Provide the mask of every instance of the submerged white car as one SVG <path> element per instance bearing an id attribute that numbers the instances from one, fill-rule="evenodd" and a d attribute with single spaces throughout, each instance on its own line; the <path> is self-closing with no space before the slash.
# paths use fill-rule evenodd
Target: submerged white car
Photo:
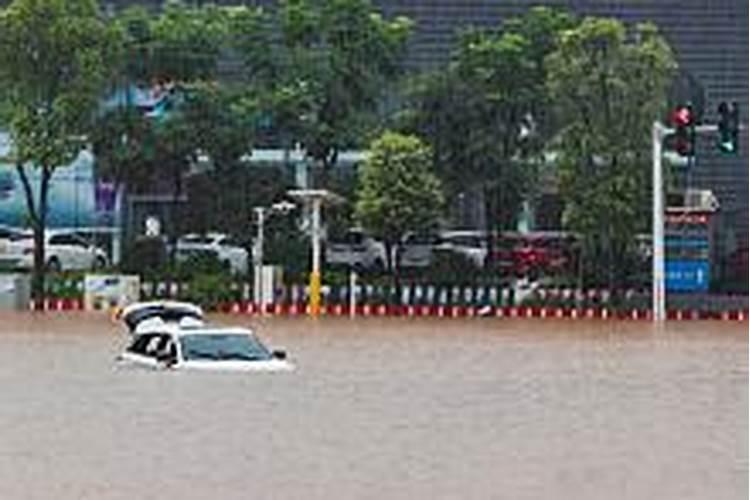
<path id="1" fill-rule="evenodd" d="M 193 304 L 167 301 L 135 303 L 122 310 L 119 317 L 126 323 L 131 335 L 131 340 L 127 348 L 117 359 L 119 365 L 143 367 L 158 370 L 271 371 L 290 371 L 294 367 L 286 358 L 286 352 L 279 350 L 271 351 L 260 341 L 252 330 L 247 328 L 214 326 L 206 323 L 201 309 Z"/>

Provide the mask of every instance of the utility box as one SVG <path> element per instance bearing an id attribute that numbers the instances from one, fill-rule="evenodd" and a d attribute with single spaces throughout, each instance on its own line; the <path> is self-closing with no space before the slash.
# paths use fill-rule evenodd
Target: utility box
<path id="1" fill-rule="evenodd" d="M 103 310 L 107 311 L 116 308 L 122 308 L 140 299 L 140 278 L 136 275 L 118 275 L 88 274 L 85 276 L 84 293 L 84 309 L 90 311 Z"/>
<path id="2" fill-rule="evenodd" d="M 27 310 L 29 306 L 31 294 L 31 277 L 27 274 L 0 274 L 0 310 Z"/>

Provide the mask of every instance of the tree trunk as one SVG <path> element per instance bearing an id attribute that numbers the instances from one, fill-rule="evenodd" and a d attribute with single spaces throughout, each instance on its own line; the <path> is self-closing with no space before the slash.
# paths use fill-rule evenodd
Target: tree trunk
<path id="1" fill-rule="evenodd" d="M 169 252 L 168 256 L 169 270 L 166 281 L 167 291 L 167 296 L 172 299 L 171 292 L 175 276 L 177 272 L 176 265 L 177 241 L 181 224 L 177 223 L 180 217 L 178 213 L 178 207 L 182 191 L 182 180 L 181 169 L 178 164 L 173 171 L 173 196 L 171 214 L 171 221 L 169 233 Z"/>
<path id="2" fill-rule="evenodd" d="M 39 222 L 33 224 L 34 256 L 32 275 L 32 296 L 35 311 L 40 311 L 44 310 L 45 289 L 45 259 L 44 236 L 45 229 L 44 224 Z"/>
<path id="3" fill-rule="evenodd" d="M 42 310 L 44 305 L 45 293 L 46 264 L 45 251 L 45 241 L 46 223 L 48 208 L 48 198 L 49 184 L 52 172 L 49 167 L 42 166 L 39 201 L 38 220 L 34 228 L 34 273 L 33 280 L 36 284 L 34 301 L 36 310 Z"/>
<path id="4" fill-rule="evenodd" d="M 485 186 L 483 189 L 485 209 L 485 233 L 487 253 L 484 264 L 485 267 L 493 270 L 499 269 L 494 259 L 494 249 L 496 237 L 495 223 L 495 210 L 493 194 L 494 194 L 492 189 Z"/>
<path id="5" fill-rule="evenodd" d="M 390 239 L 386 239 L 384 243 L 386 254 L 387 266 L 391 273 L 393 286 L 398 289 L 400 282 L 400 245 L 395 245 Z"/>
<path id="6" fill-rule="evenodd" d="M 28 213 L 33 232 L 33 238 L 34 244 L 33 248 L 34 256 L 32 271 L 32 298 L 35 311 L 43 311 L 45 296 L 45 273 L 46 269 L 44 239 L 48 206 L 48 198 L 49 184 L 53 171 L 51 167 L 41 166 L 41 178 L 38 201 L 36 204 L 30 181 L 23 165 L 17 163 L 16 168 L 22 183 L 24 190 Z"/>

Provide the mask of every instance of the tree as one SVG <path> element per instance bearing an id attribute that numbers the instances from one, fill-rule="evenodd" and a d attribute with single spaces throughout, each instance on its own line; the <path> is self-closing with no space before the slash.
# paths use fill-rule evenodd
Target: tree
<path id="1" fill-rule="evenodd" d="M 401 17 L 386 21 L 367 0 L 326 0 L 319 2 L 304 0 L 284 0 L 277 13 L 277 23 L 281 32 L 281 44 L 278 48 L 277 78 L 270 85 L 275 97 L 271 100 L 280 106 L 273 108 L 281 134 L 288 142 L 300 142 L 325 173 L 336 163 L 341 148 L 358 146 L 371 122 L 367 117 L 376 111 L 384 90 L 401 70 L 400 64 L 412 24 L 408 19 Z"/>
<path id="2" fill-rule="evenodd" d="M 437 225 L 444 201 L 441 183 L 431 168 L 431 150 L 417 137 L 390 132 L 386 132 L 370 144 L 370 155 L 358 173 L 359 181 L 355 211 L 357 218 L 365 228 L 375 236 L 382 239 L 385 245 L 389 269 L 398 270 L 391 261 L 393 247 L 404 233 L 411 230 L 417 231 L 433 228 Z"/>
<path id="3" fill-rule="evenodd" d="M 251 218 L 250 207 L 270 202 L 273 198 L 263 200 L 263 184 L 269 181 L 266 172 L 248 172 L 248 158 L 255 140 L 259 109 L 257 101 L 236 88 L 212 83 L 197 83 L 192 85 L 180 110 L 184 120 L 191 125 L 196 147 L 205 155 L 205 162 L 211 167 L 204 173 L 209 184 L 205 185 L 206 193 L 194 193 L 212 204 L 208 214 L 214 229 L 222 229 L 230 232 L 247 233 Z M 191 206 L 194 201 L 191 195 Z M 206 200 L 206 194 L 211 198 Z"/>
<path id="4" fill-rule="evenodd" d="M 44 235 L 47 217 L 49 185 L 56 167 L 70 163 L 82 149 L 103 89 L 111 75 L 112 61 L 117 60 L 119 32 L 104 21 L 94 0 L 16 0 L 0 12 L 0 90 L 6 103 L 15 164 L 25 192 L 29 219 L 34 235 L 33 297 L 38 308 L 42 307 L 44 295 Z M 32 167 L 39 170 L 40 178 L 38 189 L 30 182 L 29 171 Z"/>
<path id="5" fill-rule="evenodd" d="M 512 226 L 523 200 L 533 195 L 545 142 L 552 129 L 545 86 L 544 57 L 553 50 L 555 38 L 560 31 L 575 25 L 575 20 L 567 13 L 545 7 L 536 7 L 522 17 L 512 19 L 497 29 L 471 29 L 460 34 L 457 48 L 448 66 L 418 80 L 410 91 L 411 104 L 406 116 L 407 130 L 413 130 L 430 142 L 434 152 L 433 160 L 451 198 L 469 192 L 481 191 L 485 204 L 486 226 L 490 248 L 493 242 L 492 232 Z"/>
<path id="6" fill-rule="evenodd" d="M 236 18 L 247 16 L 248 10 L 244 8 L 230 8 L 208 5 L 195 7 L 176 1 L 167 1 L 162 11 L 157 16 L 140 6 L 127 8 L 116 17 L 117 26 L 125 33 L 126 58 L 124 75 L 132 82 L 145 83 L 161 80 L 181 82 L 213 78 L 217 70 L 219 56 L 230 43 L 230 30 Z"/>
<path id="7" fill-rule="evenodd" d="M 610 19 L 587 18 L 577 28 L 562 32 L 556 49 L 546 60 L 548 92 L 556 105 L 560 130 L 552 145 L 558 152 L 561 190 L 565 205 L 564 224 L 582 234 L 584 239 L 584 257 L 589 264 L 589 277 L 599 282 L 606 281 L 612 287 L 623 284 L 629 269 L 627 262 L 634 249 L 636 232 L 646 229 L 649 220 L 650 138 L 651 123 L 665 115 L 671 79 L 677 67 L 671 48 L 652 24 L 638 24 L 632 36 L 627 35 L 625 26 L 618 21 Z"/>
<path id="8" fill-rule="evenodd" d="M 151 184 L 166 180 L 171 187 L 175 202 L 185 193 L 184 174 L 199 157 L 207 158 L 206 164 L 212 166 L 212 178 L 218 184 L 225 185 L 231 178 L 230 172 L 252 148 L 254 102 L 252 97 L 241 94 L 234 85 L 216 83 L 218 61 L 224 52 L 240 46 L 250 50 L 255 30 L 259 30 L 260 10 L 241 7 L 228 8 L 211 5 L 196 7 L 170 2 L 159 15 L 154 16 L 141 7 L 128 8 L 114 20 L 125 38 L 125 56 L 120 66 L 119 93 L 126 97 L 101 115 L 94 143 L 99 172 L 127 184 L 130 189 L 149 188 Z M 152 89 L 159 85 L 164 89 L 169 89 L 169 109 L 159 116 L 152 116 L 134 107 L 131 95 L 135 87 Z M 173 235 L 178 228 L 173 224 L 170 231 Z M 260 54 L 261 50 L 253 50 L 252 55 Z"/>

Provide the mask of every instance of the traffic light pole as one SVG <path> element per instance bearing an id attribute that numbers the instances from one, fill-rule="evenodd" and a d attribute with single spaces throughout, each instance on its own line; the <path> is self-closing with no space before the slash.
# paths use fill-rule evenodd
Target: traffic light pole
<path id="1" fill-rule="evenodd" d="M 663 161 L 663 142 L 665 138 L 675 133 L 675 129 L 666 127 L 657 121 L 653 123 L 652 129 L 653 175 L 653 222 L 652 283 L 652 319 L 659 322 L 666 320 L 665 256 L 664 246 L 664 215 L 665 211 L 664 200 L 662 159 Z M 694 128 L 696 136 L 703 134 L 714 133 L 719 130 L 716 125 L 701 125 Z"/>
<path id="2" fill-rule="evenodd" d="M 652 130 L 653 172 L 652 190 L 653 194 L 653 229 L 652 242 L 653 246 L 652 257 L 652 317 L 654 321 L 664 321 L 666 317 L 665 282 L 664 239 L 664 205 L 662 163 L 662 150 L 664 138 L 674 131 L 665 127 L 658 121 L 653 124 Z"/>

